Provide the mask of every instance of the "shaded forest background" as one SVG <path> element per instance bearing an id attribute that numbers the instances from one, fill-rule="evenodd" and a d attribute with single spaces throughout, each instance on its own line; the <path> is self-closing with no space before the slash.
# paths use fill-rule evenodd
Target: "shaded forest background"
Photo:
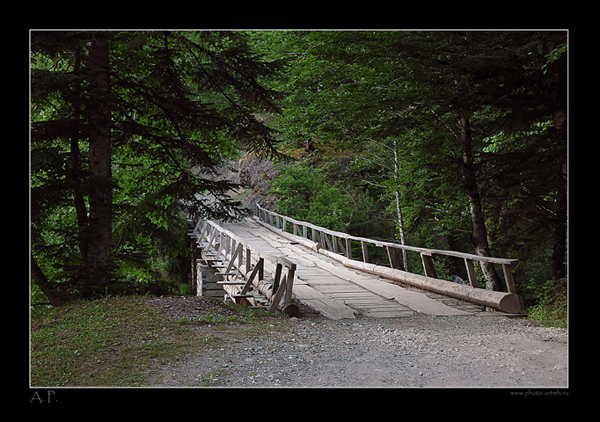
<path id="1" fill-rule="evenodd" d="M 31 241 L 33 302 L 59 303 L 73 298 L 128 293 L 188 293 L 189 247 L 186 218 L 200 216 L 227 220 L 245 214 L 242 204 L 260 203 L 284 214 L 358 236 L 395 241 L 411 245 L 520 259 L 514 270 L 517 290 L 534 306 L 548 289 L 566 281 L 567 219 L 567 35 L 566 31 L 382 32 L 355 31 L 157 32 L 33 32 L 31 36 Z M 436 262 L 439 278 L 465 277 L 463 263 L 442 257 Z M 491 289 L 505 289 L 495 267 L 477 268 L 479 278 Z M 422 274 L 418 257 L 404 256 L 404 267 Z"/>

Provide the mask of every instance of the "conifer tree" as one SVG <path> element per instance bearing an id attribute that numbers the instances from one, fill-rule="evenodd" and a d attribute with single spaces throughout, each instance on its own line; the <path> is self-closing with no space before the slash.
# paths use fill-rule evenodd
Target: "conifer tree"
<path id="1" fill-rule="evenodd" d="M 185 215 L 224 219 L 235 218 L 243 213 L 227 193 L 238 185 L 216 178 L 216 167 L 241 148 L 268 156 L 278 156 L 272 130 L 257 118 L 256 112 L 277 112 L 277 93 L 263 87 L 262 81 L 282 68 L 280 63 L 263 61 L 251 51 L 244 34 L 228 32 L 87 32 L 36 31 L 31 33 L 31 170 L 32 278 L 52 303 L 76 296 L 89 296 L 140 290 L 132 275 L 145 271 L 158 244 L 167 247 L 176 243 L 173 225 L 185 223 Z"/>

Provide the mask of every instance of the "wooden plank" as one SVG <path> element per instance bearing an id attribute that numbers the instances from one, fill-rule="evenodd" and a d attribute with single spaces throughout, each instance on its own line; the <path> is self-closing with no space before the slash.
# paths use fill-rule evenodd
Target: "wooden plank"
<path id="1" fill-rule="evenodd" d="M 353 309 L 345 305 L 342 301 L 328 297 L 322 293 L 306 285 L 295 285 L 294 289 L 294 293 L 297 299 L 308 304 L 319 311 L 325 316 L 332 319 L 355 318 L 354 311 Z"/>
<path id="2" fill-rule="evenodd" d="M 312 284 L 317 289 L 325 293 L 351 293 L 356 294 L 360 293 L 365 294 L 369 294 L 371 293 L 362 288 L 350 283 L 346 282 L 342 284 L 328 284 L 322 285 Z"/>

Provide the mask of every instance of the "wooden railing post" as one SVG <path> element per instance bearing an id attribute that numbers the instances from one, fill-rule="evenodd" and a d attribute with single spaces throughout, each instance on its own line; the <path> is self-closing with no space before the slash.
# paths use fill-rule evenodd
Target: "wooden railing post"
<path id="1" fill-rule="evenodd" d="M 516 295 L 516 290 L 510 264 L 502 264 L 503 271 L 507 287 L 508 292 L 511 293 L 515 293 Z"/>
<path id="2" fill-rule="evenodd" d="M 282 265 L 281 263 L 277 263 L 273 283 L 273 294 L 277 293 L 279 286 L 282 270 Z"/>
<path id="3" fill-rule="evenodd" d="M 251 250 L 248 248 L 246 248 L 246 273 L 249 273 L 251 269 Z"/>
<path id="4" fill-rule="evenodd" d="M 398 254 L 396 248 L 394 248 L 390 246 L 386 246 L 388 257 L 390 264 L 390 268 L 397 269 L 398 265 L 397 266 L 398 258 Z M 406 269 L 402 268 L 400 268 L 404 270 Z"/>
<path id="5" fill-rule="evenodd" d="M 475 272 L 474 267 L 473 260 L 466 258 L 464 259 L 467 272 L 468 276 L 471 287 L 478 287 L 478 283 Z"/>
<path id="6" fill-rule="evenodd" d="M 348 237 L 345 239 L 346 243 L 346 256 L 348 259 L 352 259 L 351 243 L 351 239 Z"/>
<path id="7" fill-rule="evenodd" d="M 434 266 L 433 260 L 431 255 L 428 255 L 422 252 L 420 255 L 421 255 L 424 271 L 426 276 L 429 277 L 433 278 L 437 278 L 437 275 Z"/>
<path id="8" fill-rule="evenodd" d="M 296 268 L 296 264 L 292 264 L 288 270 L 287 281 L 286 291 L 284 303 L 287 305 L 287 304 L 291 303 L 292 297 L 292 293 L 294 280 Z"/>
<path id="9" fill-rule="evenodd" d="M 369 261 L 369 256 L 367 247 L 367 243 L 363 241 L 361 241 L 362 250 L 363 260 L 366 263 L 370 262 Z"/>

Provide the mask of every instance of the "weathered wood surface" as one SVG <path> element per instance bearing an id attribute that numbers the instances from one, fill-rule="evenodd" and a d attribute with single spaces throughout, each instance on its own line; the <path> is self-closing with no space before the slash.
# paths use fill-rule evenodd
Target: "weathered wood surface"
<path id="1" fill-rule="evenodd" d="M 234 233 L 211 221 L 204 221 L 203 224 L 199 223 L 191 234 L 196 237 L 198 242 L 204 250 L 204 259 L 215 272 L 213 276 L 219 280 L 215 284 L 226 292 L 237 303 L 244 303 L 254 296 L 246 294 L 251 285 L 270 301 L 269 311 L 273 311 L 278 308 L 290 316 L 298 316 L 298 306 L 291 302 L 294 276 L 296 265 L 280 253 L 270 254 L 259 245 L 252 245 Z M 265 268 L 270 269 L 265 263 L 275 267 L 275 271 L 270 271 L 272 278 L 266 277 Z M 288 274 L 283 274 L 282 269 L 285 265 Z M 234 280 L 229 279 L 230 275 L 238 279 Z M 215 252 L 210 251 L 213 247 Z"/>
<path id="2" fill-rule="evenodd" d="M 233 232 L 246 243 L 271 256 L 283 256 L 297 264 L 293 290 L 293 297 L 317 309 L 324 315 L 332 319 L 353 318 L 357 315 L 376 317 L 404 317 L 413 315 L 417 312 L 433 315 L 469 315 L 469 313 L 452 308 L 421 293 L 412 292 L 382 280 L 371 274 L 359 273 L 317 252 L 319 248 L 318 244 L 308 239 L 295 237 L 292 241 L 250 219 L 246 219 L 239 223 L 223 223 L 222 226 L 227 230 Z M 270 269 L 265 260 L 266 271 L 275 271 L 274 265 Z"/>

